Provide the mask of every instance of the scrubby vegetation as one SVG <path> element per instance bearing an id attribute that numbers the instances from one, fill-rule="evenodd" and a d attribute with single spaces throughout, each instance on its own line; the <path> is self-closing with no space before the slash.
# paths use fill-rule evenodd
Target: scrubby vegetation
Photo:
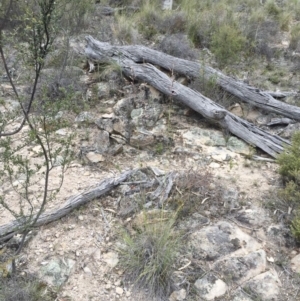
<path id="1" fill-rule="evenodd" d="M 121 245 L 119 249 L 121 264 L 125 271 L 126 277 L 126 281 L 132 282 L 137 289 L 145 289 L 151 297 L 166 297 L 170 294 L 172 286 L 172 274 L 175 269 L 176 259 L 181 246 L 181 240 L 179 235 L 174 228 L 174 224 L 176 220 L 176 214 L 163 210 L 153 210 L 149 212 L 144 211 L 137 216 L 136 221 L 133 226 L 134 230 L 129 231 L 125 229 L 121 232 Z"/>
<path id="2" fill-rule="evenodd" d="M 21 109 L 14 116 L 0 114 L 0 144 L 2 152 L 0 177 L 1 183 L 9 182 L 14 191 L 20 196 L 20 208 L 13 210 L 4 192 L 0 197 L 0 205 L 17 220 L 24 219 L 29 212 L 27 222 L 20 232 L 24 237 L 17 249 L 17 256 L 21 250 L 26 237 L 35 225 L 36 217 L 43 213 L 48 202 L 55 198 L 62 184 L 64 172 L 74 156 L 72 149 L 72 137 L 53 139 L 57 130 L 71 126 L 67 118 L 61 118 L 65 111 L 78 113 L 93 108 L 100 98 L 96 85 L 92 89 L 92 97 L 86 96 L 86 90 L 72 80 L 77 68 L 67 69 L 71 66 L 83 67 L 78 57 L 76 62 L 70 50 L 71 39 L 82 32 L 111 39 L 115 44 L 146 44 L 176 57 L 201 61 L 240 77 L 242 73 L 260 72 L 264 77 L 260 84 L 265 89 L 273 85 L 289 85 L 289 69 L 275 64 L 274 59 L 285 56 L 296 63 L 293 72 L 298 72 L 300 64 L 296 54 L 300 52 L 300 1 L 250 0 L 175 0 L 173 10 L 162 10 L 160 0 L 116 1 L 95 1 L 103 6 L 112 6 L 115 11 L 109 18 L 114 21 L 104 29 L 101 23 L 88 27 L 92 21 L 95 4 L 94 0 L 39 1 L 39 10 L 35 1 L 27 1 L 25 6 L 19 1 L 4 0 L 0 5 L 0 45 L 3 50 L 16 49 L 20 61 L 32 73 L 21 76 L 20 81 L 36 82 L 30 89 L 29 106 L 27 96 L 15 94 Z M 136 287 L 146 290 L 151 296 L 168 297 L 172 289 L 172 277 L 182 242 L 181 236 L 176 227 L 176 222 L 201 210 L 210 210 L 212 219 L 228 213 L 230 209 L 222 199 L 223 187 L 215 184 L 212 173 L 205 169 L 203 173 L 191 173 L 180 178 L 176 184 L 176 190 L 166 204 L 169 210 L 145 211 L 139 216 L 140 220 L 123 230 L 119 237 L 121 244 L 118 250 L 126 281 L 133 283 Z M 292 217 L 289 221 L 292 235 L 300 242 L 300 132 L 293 136 L 292 143 L 277 159 L 284 186 L 279 192 L 279 197 L 289 206 Z M 16 276 L 0 282 L 0 299 L 15 301 L 53 300 L 43 284 Z M 237 99 L 217 87 L 215 78 L 206 79 L 201 73 L 196 80 L 187 79 L 188 85 L 227 107 L 235 103 Z M 122 76 L 120 67 L 116 64 L 109 63 L 98 66 L 93 78 L 94 82 L 107 81 L 115 82 Z M 27 130 L 19 141 L 22 145 L 12 148 L 12 140 L 3 134 L 12 121 L 17 122 L 21 111 L 23 118 L 20 129 L 27 123 Z M 59 165 L 62 171 L 59 186 L 48 188 L 49 173 Z M 38 145 L 40 149 L 32 161 L 23 158 L 20 152 L 26 147 L 31 150 Z M 18 3 L 4 26 L 5 7 L 10 3 Z M 29 190 L 40 180 L 40 175 L 45 176 L 45 184 L 42 191 Z M 164 144 L 160 142 L 155 145 L 155 154 L 161 156 L 165 153 Z M 124 91 L 110 88 L 110 96 L 124 95 Z M 43 68 L 55 69 L 47 79 L 41 72 Z M 278 43 L 286 39 L 286 35 L 289 39 L 288 47 L 278 47 Z M 210 204 L 205 203 L 209 199 L 214 199 Z M 42 11 L 48 7 L 49 12 Z M 256 188 L 260 183 L 254 182 Z"/>
<path id="3" fill-rule="evenodd" d="M 26 277 L 16 276 L 6 279 L 1 279 L 0 284 L 0 300 L 7 301 L 50 301 L 55 300 L 56 296 L 55 292 L 50 291 L 46 284 L 40 282 L 33 276 L 26 275 Z"/>
<path id="4" fill-rule="evenodd" d="M 294 212 L 293 213 L 293 217 L 291 223 L 291 230 L 296 239 L 300 240 L 300 217 L 299 213 L 300 205 L 300 132 L 296 132 L 293 136 L 291 146 L 287 146 L 284 152 L 278 156 L 277 161 L 279 165 L 279 172 L 283 179 L 285 184 L 285 187 L 279 191 L 280 197 L 284 199 Z"/>

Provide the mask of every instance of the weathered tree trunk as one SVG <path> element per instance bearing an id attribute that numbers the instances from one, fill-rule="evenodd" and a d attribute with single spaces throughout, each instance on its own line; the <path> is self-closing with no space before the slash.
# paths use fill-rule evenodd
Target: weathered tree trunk
<path id="1" fill-rule="evenodd" d="M 43 213 L 39 218 L 34 226 L 37 227 L 57 220 L 66 215 L 76 208 L 80 206 L 85 204 L 90 201 L 100 197 L 117 186 L 122 182 L 126 180 L 130 175 L 137 170 L 123 172 L 123 173 L 117 177 L 105 179 L 97 185 L 97 187 L 83 193 L 78 194 L 69 198 L 60 208 L 56 208 L 48 212 Z M 19 219 L 21 220 L 15 220 L 7 224 L 0 226 L 0 243 L 9 239 L 26 227 L 26 221 Z"/>
<path id="2" fill-rule="evenodd" d="M 262 91 L 243 82 L 234 79 L 224 74 L 217 70 L 199 63 L 177 58 L 149 48 L 144 46 L 137 45 L 131 46 L 113 46 L 107 43 L 100 42 L 89 36 L 86 37 L 87 43 L 86 54 L 88 58 L 100 61 L 112 59 L 117 61 L 119 57 L 123 57 L 136 63 L 150 63 L 190 78 L 199 78 L 200 76 L 207 80 L 213 79 L 216 83 L 226 91 L 234 95 L 243 101 L 260 108 L 268 112 L 276 113 L 300 121 L 300 107 L 290 105 L 280 101 L 272 97 L 271 93 Z"/>
<path id="3" fill-rule="evenodd" d="M 166 95 L 171 97 L 175 100 L 182 102 L 208 119 L 214 122 L 249 143 L 260 148 L 270 155 L 274 157 L 283 150 L 284 144 L 290 142 L 278 136 L 272 135 L 258 128 L 252 124 L 236 116 L 200 93 L 193 90 L 171 79 L 165 74 L 152 65 L 143 63 L 136 63 L 133 61 L 141 61 L 134 56 L 121 49 L 120 51 L 106 43 L 102 43 L 98 42 L 91 37 L 87 37 L 87 41 L 86 54 L 89 59 L 99 62 L 108 62 L 113 60 L 120 65 L 124 74 L 133 80 L 138 80 L 149 84 Z M 177 59 L 171 57 L 174 63 Z"/>

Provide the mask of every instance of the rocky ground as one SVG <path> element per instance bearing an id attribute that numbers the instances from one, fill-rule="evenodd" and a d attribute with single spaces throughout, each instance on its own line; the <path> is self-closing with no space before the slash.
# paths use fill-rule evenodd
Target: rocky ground
<path id="1" fill-rule="evenodd" d="M 77 156 L 67 171 L 60 193 L 47 209 L 57 208 L 71 196 L 90 189 L 106 178 L 114 177 L 126 170 L 138 169 L 131 177 L 101 198 L 92 201 L 56 222 L 41 227 L 30 241 L 17 262 L 23 273 L 36 273 L 52 287 L 59 290 L 57 301 L 120 300 L 152 300 L 146 292 L 133 290 L 132 283 L 125 282 L 119 255 L 119 228 L 131 229 L 138 219 L 141 212 L 151 212 L 160 207 L 170 211 L 177 209 L 179 200 L 183 205 L 174 228 L 184 235 L 184 243 L 174 264 L 174 287 L 168 297 L 170 301 L 191 300 L 273 301 L 300 300 L 300 250 L 291 235 L 284 218 L 290 208 L 279 204 L 276 193 L 281 184 L 275 161 L 262 153 L 204 120 L 200 115 L 164 96 L 145 84 L 126 82 L 117 71 L 111 71 L 108 76 L 100 80 L 95 73 L 89 75 L 83 70 L 74 65 L 71 73 L 75 81 L 87 89 L 85 102 L 93 104 L 92 109 L 67 115 L 73 122 L 73 128 L 61 128 L 55 135 L 66 136 L 71 132 L 76 132 L 76 139 L 73 145 Z M 298 124 L 270 128 L 266 125 L 275 117 L 232 101 L 227 108 L 237 115 L 289 139 Z M 165 183 L 172 172 L 175 178 L 168 199 L 156 195 L 157 189 Z M 15 106 L 8 83 L 3 80 L 1 84 L 2 96 L 10 107 Z M 34 148 L 24 151 L 24 155 L 34 159 L 40 150 Z M 1 208 L 0 213 L 1 225 L 7 222 L 12 218 Z M 84 44 L 83 39 L 75 38 L 72 45 Z M 14 190 L 7 190 L 11 197 L 14 203 Z M 52 176 L 55 184 L 56 170 Z M 253 82 L 258 79 L 253 73 Z M 44 73 L 51 74 L 51 68 Z M 176 80 L 184 82 L 184 77 Z"/>

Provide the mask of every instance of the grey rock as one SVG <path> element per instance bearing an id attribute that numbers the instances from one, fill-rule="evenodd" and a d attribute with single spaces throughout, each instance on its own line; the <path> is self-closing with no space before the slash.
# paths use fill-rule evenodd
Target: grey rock
<path id="1" fill-rule="evenodd" d="M 225 221 L 221 221 L 216 224 L 212 226 L 208 226 L 194 232 L 191 236 L 191 238 L 188 244 L 192 250 L 197 250 L 198 254 L 197 255 L 207 260 L 216 260 L 222 256 L 227 255 L 234 252 L 235 256 L 239 256 L 239 253 L 244 254 L 255 251 L 261 248 L 261 245 L 254 239 L 249 235 L 242 231 L 240 228 Z M 241 244 L 236 244 L 238 240 Z"/>
<path id="2" fill-rule="evenodd" d="M 62 136 L 66 136 L 67 135 L 67 131 L 64 129 L 60 129 L 55 132 L 55 133 Z"/>
<path id="3" fill-rule="evenodd" d="M 113 131 L 113 118 L 99 118 L 94 121 L 96 125 L 97 125 L 99 129 L 107 131 L 108 133 L 112 133 Z"/>
<path id="4" fill-rule="evenodd" d="M 119 204 L 119 208 L 118 215 L 125 217 L 135 212 L 139 207 L 140 200 L 135 197 L 130 196 L 126 196 L 122 198 Z M 132 193 L 131 189 L 130 189 L 125 193 Z"/>
<path id="5" fill-rule="evenodd" d="M 54 258 L 45 265 L 42 267 L 41 272 L 43 280 L 52 285 L 56 286 L 60 286 L 67 281 L 68 278 L 71 273 L 73 268 L 75 264 L 75 261 L 71 259 L 65 258 L 64 259 Z"/>
<path id="6" fill-rule="evenodd" d="M 207 274 L 202 278 L 198 279 L 194 284 L 197 290 L 198 295 L 205 299 L 206 300 L 214 300 L 215 298 L 223 296 L 226 292 L 227 290 L 227 286 L 225 282 L 220 279 L 216 278 L 215 276 L 211 274 Z"/>
<path id="7" fill-rule="evenodd" d="M 223 195 L 224 205 L 227 208 L 233 209 L 238 207 L 238 203 L 239 193 L 236 189 L 231 189 L 233 188 L 226 190 L 225 190 Z"/>
<path id="8" fill-rule="evenodd" d="M 124 145 L 125 143 L 126 145 L 126 139 L 120 135 L 112 134 L 111 133 L 111 138 L 116 141 L 116 142 Z"/>
<path id="9" fill-rule="evenodd" d="M 191 231 L 189 230 L 203 225 L 204 225 L 208 224 L 209 220 L 208 218 L 202 215 L 197 212 L 195 212 L 190 216 L 186 217 L 178 226 L 180 230 L 186 230 Z"/>
<path id="10" fill-rule="evenodd" d="M 96 149 L 98 153 L 103 154 L 107 152 L 109 148 L 110 144 L 110 141 L 109 134 L 107 131 L 103 130 L 98 132 L 95 138 L 95 149 Z"/>
<path id="11" fill-rule="evenodd" d="M 92 273 L 91 269 L 87 266 L 86 265 L 83 269 L 86 274 L 92 274 Z"/>
<path id="12" fill-rule="evenodd" d="M 257 206 L 252 205 L 251 208 L 244 208 L 238 211 L 236 215 L 235 219 L 244 224 L 252 225 L 253 227 L 257 228 L 271 222 L 271 218 L 269 217 L 267 212 L 262 208 Z"/>
<path id="13" fill-rule="evenodd" d="M 143 115 L 143 111 L 144 112 L 142 108 L 138 108 L 140 109 L 135 109 L 131 111 L 131 117 L 132 119 L 137 118 L 138 118 Z"/>
<path id="14" fill-rule="evenodd" d="M 299 273 L 300 273 L 300 254 L 296 255 L 296 256 L 292 258 L 291 263 L 291 268 L 292 268 L 294 272 Z"/>
<path id="15" fill-rule="evenodd" d="M 270 271 L 268 271 L 262 274 L 258 275 L 247 282 L 243 287 L 247 292 L 250 291 L 257 299 L 257 296 L 261 300 L 267 301 L 268 300 L 278 300 L 278 296 L 280 292 L 280 289 L 281 283 L 278 276 L 277 272 L 274 270 Z"/>
<path id="16" fill-rule="evenodd" d="M 141 134 L 134 134 L 130 139 L 130 145 L 135 147 L 137 148 L 141 148 L 141 149 L 147 146 L 153 145 L 156 141 L 154 136 L 153 135 Z"/>
<path id="17" fill-rule="evenodd" d="M 212 159 L 218 162 L 220 162 L 229 161 L 231 158 L 231 156 L 225 152 L 221 151 L 219 153 L 215 152 L 212 154 L 211 155 Z"/>
<path id="18" fill-rule="evenodd" d="M 243 292 L 240 290 L 236 292 L 234 298 L 233 297 L 232 301 L 255 301 L 253 300 Z"/>
<path id="19" fill-rule="evenodd" d="M 113 156 L 117 155 L 123 152 L 123 145 L 119 144 L 118 144 L 114 146 L 109 149 L 108 153 Z"/>
<path id="20" fill-rule="evenodd" d="M 97 86 L 97 95 L 98 99 L 103 99 L 109 97 L 110 88 L 108 83 L 102 82 L 98 83 L 97 82 L 96 88 Z"/>
<path id="21" fill-rule="evenodd" d="M 104 159 L 103 155 L 93 152 L 88 152 L 86 156 L 91 163 L 97 163 L 105 161 L 105 157 Z"/>
<path id="22" fill-rule="evenodd" d="M 119 118 L 115 118 L 113 121 L 113 133 L 122 135 L 124 137 L 127 139 L 129 139 L 131 134 L 131 128 L 128 120 Z"/>
<path id="23" fill-rule="evenodd" d="M 181 301 L 185 300 L 187 293 L 185 289 L 180 289 L 182 290 L 175 291 L 170 295 L 169 300 L 170 301 Z"/>
<path id="24" fill-rule="evenodd" d="M 197 127 L 194 127 L 187 131 L 183 132 L 182 136 L 186 143 L 191 145 L 194 146 L 200 146 L 204 145 L 213 146 L 226 146 L 226 142 L 224 137 L 222 133 L 218 131 L 205 129 L 201 129 Z"/>
<path id="25" fill-rule="evenodd" d="M 215 264 L 214 270 L 223 275 L 224 279 L 227 279 L 227 281 L 232 281 L 236 282 L 241 283 L 256 276 L 262 272 L 266 270 L 266 254 L 264 250 L 257 250 L 259 251 L 252 252 L 244 256 L 235 256 L 226 258 L 223 260 L 221 260 Z M 231 243 L 244 243 L 235 239 L 235 240 Z"/>
<path id="26" fill-rule="evenodd" d="M 104 254 L 103 255 L 103 260 L 110 268 L 114 268 L 118 264 L 119 260 L 118 254 L 115 252 L 109 252 Z"/>
<path id="27" fill-rule="evenodd" d="M 118 101 L 113 108 L 114 113 L 118 116 L 129 118 L 130 114 L 134 108 L 134 102 L 132 97 L 128 97 L 130 98 L 124 98 Z"/>
<path id="28" fill-rule="evenodd" d="M 293 134 L 297 131 L 300 131 L 300 123 L 296 123 L 294 124 L 290 124 L 286 127 L 283 129 L 278 130 L 277 133 L 279 135 L 284 138 L 289 139 L 291 138 Z"/>
<path id="29" fill-rule="evenodd" d="M 122 295 L 124 291 L 123 288 L 119 287 L 116 287 L 116 294 L 118 295 Z"/>
<path id="30" fill-rule="evenodd" d="M 246 143 L 239 139 L 235 137 L 230 137 L 228 140 L 227 144 L 227 148 L 232 151 L 236 153 L 245 154 L 247 155 L 250 154 L 250 148 Z"/>
<path id="31" fill-rule="evenodd" d="M 75 122 L 80 123 L 93 123 L 95 121 L 95 117 L 92 113 L 85 111 L 86 112 L 82 112 L 75 118 Z"/>

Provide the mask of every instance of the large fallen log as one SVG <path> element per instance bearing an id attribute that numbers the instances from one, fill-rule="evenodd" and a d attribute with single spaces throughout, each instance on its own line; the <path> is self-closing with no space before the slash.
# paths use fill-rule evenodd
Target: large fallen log
<path id="1" fill-rule="evenodd" d="M 94 188 L 83 193 L 78 194 L 69 198 L 63 205 L 48 212 L 48 211 L 42 214 L 41 215 L 34 226 L 34 227 L 38 227 L 49 223 L 57 220 L 61 218 L 80 206 L 86 204 L 86 203 L 102 196 L 117 186 L 128 178 L 132 174 L 137 170 L 131 170 L 124 172 L 117 177 L 109 178 L 102 181 Z M 20 220 L 15 220 L 7 224 L 0 226 L 0 243 L 9 239 L 17 233 L 22 232 L 22 230 L 26 225 L 26 221 L 19 219 Z"/>
<path id="2" fill-rule="evenodd" d="M 86 53 L 89 58 L 93 59 L 93 53 L 96 54 L 95 59 L 101 61 L 109 58 L 117 60 L 119 56 L 125 57 L 136 63 L 150 63 L 171 71 L 185 76 L 191 78 L 199 78 L 200 76 L 207 80 L 213 79 L 216 84 L 226 91 L 236 96 L 241 100 L 266 111 L 276 113 L 300 121 L 300 107 L 295 106 L 285 103 L 274 98 L 272 93 L 266 92 L 248 85 L 244 82 L 238 81 L 230 77 L 225 75 L 219 71 L 208 66 L 206 66 L 198 62 L 194 62 L 174 57 L 141 45 L 127 46 L 113 46 L 107 43 L 99 42 L 90 36 L 86 37 L 87 43 Z"/>
<path id="3" fill-rule="evenodd" d="M 288 144 L 290 142 L 278 136 L 265 132 L 252 124 L 236 116 L 228 111 L 223 107 L 214 102 L 200 93 L 189 88 L 169 78 L 166 74 L 150 64 L 146 63 L 135 63 L 131 55 L 123 51 L 119 52 L 107 43 L 98 42 L 91 37 L 87 37 L 87 46 L 85 51 L 87 58 L 99 63 L 115 61 L 119 64 L 124 75 L 134 80 L 138 80 L 149 84 L 161 92 L 177 101 L 181 102 L 188 106 L 208 119 L 221 126 L 250 144 L 258 147 L 273 157 L 276 157 L 283 149 L 284 144 Z"/>

